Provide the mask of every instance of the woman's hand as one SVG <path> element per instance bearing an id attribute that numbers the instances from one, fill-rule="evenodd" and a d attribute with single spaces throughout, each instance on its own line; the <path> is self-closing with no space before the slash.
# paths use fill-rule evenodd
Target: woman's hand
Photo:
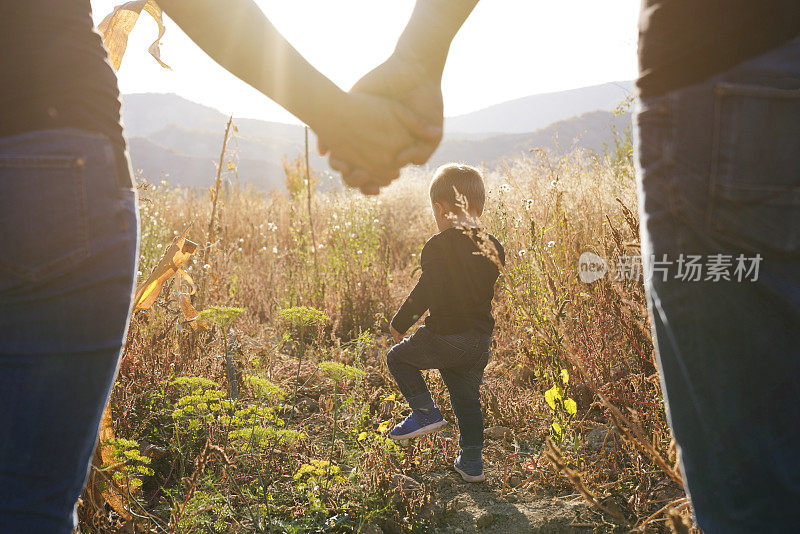
<path id="1" fill-rule="evenodd" d="M 364 169 L 361 173 L 348 173 L 344 180 L 350 185 L 369 189 L 368 181 L 385 186 L 400 173 L 395 159 L 399 153 L 414 144 L 415 136 L 427 136 L 427 126 L 413 113 L 395 101 L 365 94 L 347 94 L 310 65 L 283 37 L 265 16 L 254 0 L 231 0 L 224 2 L 213 0 L 159 0 L 159 4 L 201 48 L 226 69 L 274 100 L 311 127 L 321 140 L 354 168 Z"/>

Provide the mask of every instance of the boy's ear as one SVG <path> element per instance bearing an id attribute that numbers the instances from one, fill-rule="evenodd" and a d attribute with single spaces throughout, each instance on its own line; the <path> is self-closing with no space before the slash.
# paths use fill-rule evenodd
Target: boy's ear
<path id="1" fill-rule="evenodd" d="M 440 202 L 435 203 L 439 206 L 440 213 L 444 215 L 453 214 L 457 213 L 456 212 L 456 208 L 455 210 L 448 202 L 444 201 Z"/>

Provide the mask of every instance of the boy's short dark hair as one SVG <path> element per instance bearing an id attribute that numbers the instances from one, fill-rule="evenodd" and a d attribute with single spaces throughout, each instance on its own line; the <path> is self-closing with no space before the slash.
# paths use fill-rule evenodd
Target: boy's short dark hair
<path id="1" fill-rule="evenodd" d="M 466 200 L 466 210 L 473 215 L 481 215 L 485 204 L 485 187 L 483 177 L 479 170 L 469 165 L 451 163 L 438 167 L 431 181 L 429 190 L 431 202 L 445 203 L 451 210 L 458 210 L 459 204 L 455 191 Z"/>

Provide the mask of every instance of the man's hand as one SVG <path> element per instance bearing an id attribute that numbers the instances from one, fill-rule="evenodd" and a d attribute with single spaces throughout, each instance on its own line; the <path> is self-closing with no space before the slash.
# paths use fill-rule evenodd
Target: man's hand
<path id="1" fill-rule="evenodd" d="M 409 163 L 419 165 L 426 163 L 441 141 L 443 126 L 443 101 L 441 87 L 441 72 L 431 71 L 425 68 L 423 61 L 412 52 L 398 49 L 388 60 L 361 78 L 350 90 L 354 93 L 365 93 L 392 98 L 416 115 L 428 128 L 426 136 L 417 135 L 417 143 L 397 155 L 396 164 L 401 167 Z"/>
<path id="2" fill-rule="evenodd" d="M 400 168 L 409 163 L 421 164 L 426 162 L 436 149 L 441 139 L 443 122 L 442 109 L 441 79 L 451 41 L 479 0 L 417 0 L 409 22 L 399 39 L 394 53 L 388 60 L 361 79 L 351 90 L 351 94 L 364 93 L 392 98 L 430 125 L 432 136 L 414 128 L 408 130 L 417 137 L 414 142 L 397 153 L 395 160 L 396 171 L 390 174 L 396 177 Z M 347 181 L 360 184 L 362 192 L 376 194 L 388 175 L 377 176 L 332 149 L 330 165 L 341 172 Z M 324 155 L 328 151 L 324 138 L 319 151 Z"/>
<path id="3" fill-rule="evenodd" d="M 414 118 L 412 124 L 415 137 L 412 143 L 396 154 L 394 164 L 399 174 L 399 169 L 407 164 L 424 164 L 437 148 L 442 136 L 443 116 L 443 108 L 440 73 L 432 72 L 425 68 L 424 63 L 411 52 L 398 49 L 388 60 L 367 74 L 352 87 L 350 94 L 368 94 L 391 98 L 403 106 L 406 111 L 406 116 Z M 347 182 L 365 183 L 376 186 L 388 185 L 384 176 L 375 176 L 361 168 L 336 151 L 331 151 L 330 163 L 333 168 L 340 171 Z M 320 152 L 325 153 L 328 147 L 320 143 Z"/>
<path id="4" fill-rule="evenodd" d="M 403 338 L 402 334 L 397 331 L 394 327 L 390 326 L 390 332 L 393 338 L 396 343 L 400 343 L 401 342 Z"/>
<path id="5" fill-rule="evenodd" d="M 365 93 L 346 93 L 330 109 L 330 115 L 319 120 L 313 127 L 318 136 L 321 151 L 330 150 L 335 159 L 348 162 L 349 168 L 360 169 L 360 172 L 343 173 L 344 180 L 349 186 L 369 189 L 371 183 L 378 187 L 387 185 L 400 174 L 396 156 L 415 144 L 418 137 L 436 138 L 442 134 L 440 128 L 432 128 L 416 114 L 394 100 Z"/>

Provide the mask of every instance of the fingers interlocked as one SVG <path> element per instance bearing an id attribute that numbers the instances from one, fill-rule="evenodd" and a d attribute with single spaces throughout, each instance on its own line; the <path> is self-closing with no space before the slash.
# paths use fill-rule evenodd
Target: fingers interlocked
<path id="1" fill-rule="evenodd" d="M 318 147 L 321 154 L 330 153 L 329 166 L 341 173 L 346 184 L 358 188 L 365 194 L 376 194 L 400 175 L 401 168 L 409 164 L 425 164 L 437 147 L 442 137 L 442 101 L 440 80 L 432 79 L 406 60 L 394 56 L 363 77 L 349 92 L 346 117 L 339 131 L 330 132 L 327 137 L 320 136 Z"/>

